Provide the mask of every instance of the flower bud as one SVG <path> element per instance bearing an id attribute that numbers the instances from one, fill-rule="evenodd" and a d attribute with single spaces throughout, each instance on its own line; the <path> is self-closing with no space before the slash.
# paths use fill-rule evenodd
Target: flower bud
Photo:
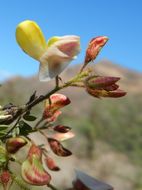
<path id="1" fill-rule="evenodd" d="M 55 161 L 50 157 L 48 155 L 45 159 L 45 163 L 48 168 L 53 171 L 58 171 L 61 169 L 56 165 Z"/>
<path id="2" fill-rule="evenodd" d="M 27 142 L 24 138 L 20 137 L 11 137 L 13 138 L 9 138 L 6 142 L 6 148 L 7 152 L 11 153 L 12 154 L 16 153 L 18 150 L 27 144 Z"/>
<path id="3" fill-rule="evenodd" d="M 53 129 L 58 132 L 61 133 L 66 133 L 70 131 L 72 129 L 70 127 L 61 125 L 58 125 L 53 128 Z"/>
<path id="4" fill-rule="evenodd" d="M 3 185 L 4 184 L 8 183 L 11 178 L 9 171 L 6 170 L 4 171 L 0 174 L 0 181 Z"/>
<path id="5" fill-rule="evenodd" d="M 97 56 L 102 48 L 106 43 L 108 41 L 108 37 L 104 36 L 98 36 L 100 37 L 93 38 L 89 43 L 88 47 L 86 51 L 85 64 L 89 63 L 89 62 L 94 60 Z"/>
<path id="6" fill-rule="evenodd" d="M 63 147 L 61 143 L 57 140 L 52 138 L 48 138 L 48 140 L 50 147 L 55 154 L 59 156 L 66 157 L 72 155 L 72 153 L 70 151 Z"/>
<path id="7" fill-rule="evenodd" d="M 2 173 L 0 175 L 0 182 L 3 186 L 4 189 L 10 189 L 7 187 L 9 187 L 12 181 L 11 178 L 11 176 L 8 170 L 6 170 L 2 171 Z"/>
<path id="8" fill-rule="evenodd" d="M 118 98 L 122 97 L 126 95 L 126 92 L 119 89 L 118 89 L 114 91 L 100 90 L 87 88 L 87 92 L 92 96 L 93 96 L 97 98 L 103 97 Z"/>
<path id="9" fill-rule="evenodd" d="M 52 94 L 50 97 L 51 104 L 54 108 L 55 109 L 59 109 L 69 104 L 70 104 L 70 99 L 69 98 L 62 94 Z M 46 104 L 48 107 L 49 103 L 48 100 L 47 100 Z"/>
<path id="10" fill-rule="evenodd" d="M 43 118 L 49 120 L 47 121 L 52 122 L 56 120 L 58 116 L 62 113 L 59 109 L 69 104 L 70 104 L 70 102 L 69 98 L 62 94 L 52 94 L 50 97 L 50 102 L 48 98 L 45 103 L 45 108 L 43 114 Z"/>
<path id="11" fill-rule="evenodd" d="M 102 48 L 106 43 L 108 41 L 108 37 L 104 36 L 101 36 L 94 38 L 90 41 L 87 49 L 86 52 L 84 63 L 83 68 L 82 66 L 81 71 L 84 69 L 89 62 L 94 60 L 94 58 L 95 60 L 97 56 Z"/>
<path id="12" fill-rule="evenodd" d="M 121 79 L 118 77 L 111 77 L 107 76 L 103 77 L 103 76 L 98 77 L 94 76 L 90 76 L 92 77 L 88 77 L 85 82 L 86 86 L 92 89 L 101 89 L 108 88 L 108 86 L 112 86 L 113 85 L 118 81 Z"/>
<path id="13" fill-rule="evenodd" d="M 104 87 L 104 90 L 109 91 L 114 91 L 118 89 L 119 87 L 120 86 L 116 84 L 112 84 L 112 85 Z"/>

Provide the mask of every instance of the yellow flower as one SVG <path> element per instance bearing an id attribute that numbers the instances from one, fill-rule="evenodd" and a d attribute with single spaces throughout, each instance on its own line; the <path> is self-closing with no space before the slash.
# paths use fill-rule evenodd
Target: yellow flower
<path id="1" fill-rule="evenodd" d="M 60 74 L 73 59 L 75 59 L 76 55 L 80 52 L 80 39 L 78 36 L 70 35 L 65 36 L 61 37 L 55 36 L 49 39 L 47 43 L 41 30 L 39 27 L 36 23 L 32 21 L 27 20 L 22 22 L 17 26 L 16 33 L 16 38 L 18 43 L 25 53 L 26 53 L 32 57 L 40 62 L 39 75 L 39 79 L 42 81 L 47 81 L 55 77 Z"/>

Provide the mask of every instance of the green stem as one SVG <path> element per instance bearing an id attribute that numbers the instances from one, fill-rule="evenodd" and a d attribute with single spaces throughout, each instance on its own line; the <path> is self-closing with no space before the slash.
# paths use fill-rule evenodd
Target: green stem
<path id="1" fill-rule="evenodd" d="M 48 187 L 52 190 L 60 190 L 56 188 L 56 187 L 51 184 L 47 185 L 47 187 Z"/>

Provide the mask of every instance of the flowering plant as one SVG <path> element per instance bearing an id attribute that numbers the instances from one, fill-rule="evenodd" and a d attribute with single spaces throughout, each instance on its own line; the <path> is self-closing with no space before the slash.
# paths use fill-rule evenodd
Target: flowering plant
<path id="1" fill-rule="evenodd" d="M 96 98 L 103 98 L 105 97 L 118 98 L 123 96 L 127 93 L 119 89 L 119 85 L 117 83 L 121 78 L 113 76 L 100 76 L 93 71 L 93 69 L 86 67 L 90 62 L 94 61 L 102 48 L 109 39 L 105 36 L 101 36 L 94 38 L 90 41 L 85 54 L 84 62 L 78 73 L 71 79 L 64 83 L 59 75 L 68 65 L 73 60 L 74 60 L 80 51 L 80 37 L 73 35 L 68 35 L 60 37 L 56 36 L 51 38 L 46 42 L 41 30 L 39 26 L 33 21 L 26 20 L 18 25 L 16 31 L 16 39 L 23 51 L 40 63 L 39 74 L 39 81 L 48 81 L 55 78 L 55 87 L 49 92 L 43 95 L 37 96 L 36 91 L 31 95 L 28 101 L 22 106 L 16 106 L 12 104 L 5 105 L 0 107 L 0 142 L 1 140 L 0 149 L 0 182 L 2 185 L 4 190 L 10 189 L 14 182 L 22 188 L 27 190 L 26 183 L 31 185 L 40 186 L 45 186 L 53 190 L 59 189 L 52 185 L 52 177 L 49 171 L 59 171 L 60 167 L 55 162 L 53 156 L 51 156 L 50 151 L 60 157 L 67 157 L 73 154 L 72 152 L 63 146 L 62 141 L 73 138 L 75 134 L 71 131 L 71 127 L 62 125 L 62 124 L 55 125 L 55 122 L 61 113 L 61 109 L 71 103 L 71 100 L 65 95 L 57 93 L 60 90 L 69 87 L 76 87 L 84 89 L 88 94 Z M 81 172 L 77 171 L 77 175 L 76 179 L 73 183 L 72 189 L 77 190 L 98 189 L 106 190 L 112 189 L 112 187 L 88 176 Z M 44 100 L 45 104 L 41 118 L 36 118 L 36 116 L 32 115 L 32 108 Z M 44 144 L 37 144 L 29 135 L 38 131 L 45 139 L 48 145 L 48 149 Z M 19 178 L 11 167 L 12 162 L 20 164 L 22 180 Z M 24 147 L 26 152 L 26 157 L 23 161 L 19 161 L 17 152 L 20 152 Z M 29 121 L 35 121 L 34 126 L 30 126 Z M 52 131 L 52 133 L 48 133 L 48 131 Z"/>

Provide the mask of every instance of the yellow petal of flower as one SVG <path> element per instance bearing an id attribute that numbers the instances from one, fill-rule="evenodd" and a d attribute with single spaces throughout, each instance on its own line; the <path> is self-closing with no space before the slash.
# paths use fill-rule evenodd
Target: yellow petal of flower
<path id="1" fill-rule="evenodd" d="M 45 51 L 47 47 L 45 39 L 42 32 L 40 28 L 35 22 L 28 20 L 22 22 L 17 26 L 16 33 L 16 39 L 18 43 L 25 53 L 26 53 L 32 57 L 37 60 L 39 60 L 39 59 Z"/>
<path id="2" fill-rule="evenodd" d="M 47 41 L 47 47 L 49 47 L 54 44 L 54 43 L 60 39 L 60 37 L 56 36 L 52 37 Z"/>

